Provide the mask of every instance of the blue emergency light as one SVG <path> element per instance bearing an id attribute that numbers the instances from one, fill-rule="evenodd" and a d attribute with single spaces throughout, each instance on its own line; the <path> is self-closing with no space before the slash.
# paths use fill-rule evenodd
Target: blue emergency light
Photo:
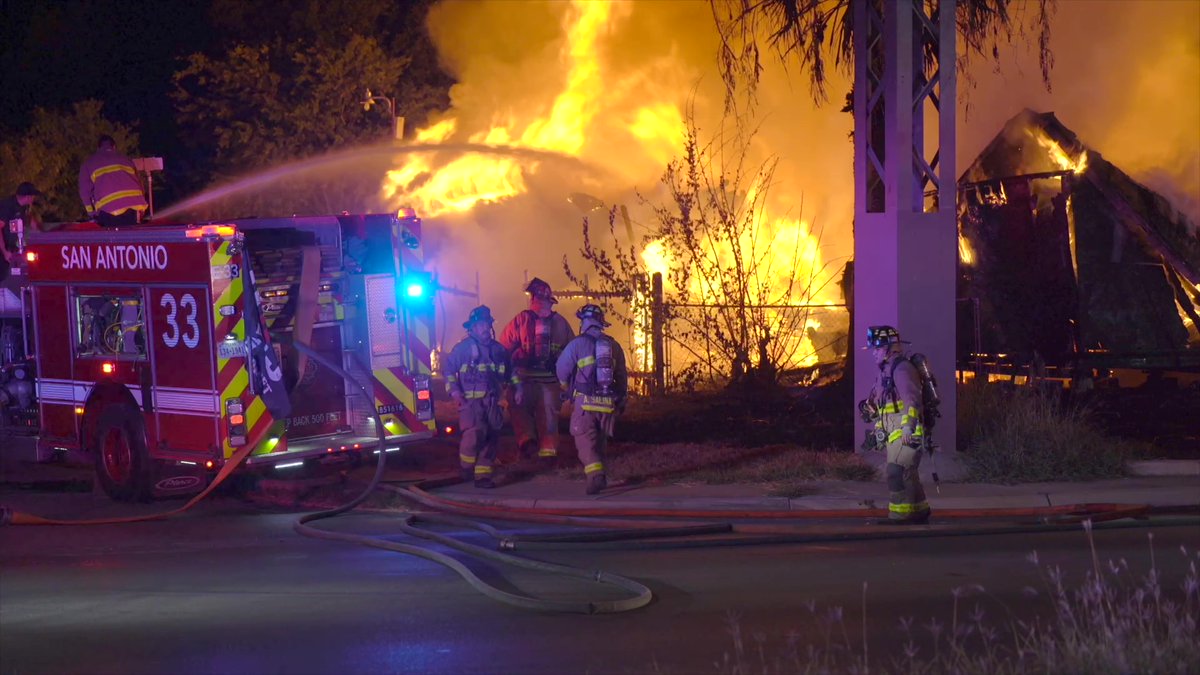
<path id="1" fill-rule="evenodd" d="M 431 297 L 434 289 L 432 278 L 428 273 L 420 272 L 421 273 L 413 272 L 405 275 L 402 280 L 400 292 L 403 299 L 410 302 L 418 302 L 427 299 Z"/>

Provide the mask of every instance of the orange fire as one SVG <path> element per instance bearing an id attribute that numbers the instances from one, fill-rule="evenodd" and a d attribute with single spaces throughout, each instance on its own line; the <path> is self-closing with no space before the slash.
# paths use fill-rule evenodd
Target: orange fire
<path id="1" fill-rule="evenodd" d="M 1071 170 L 1077 175 L 1085 172 L 1087 167 L 1087 151 L 1080 151 L 1074 160 L 1067 151 L 1058 143 L 1048 136 L 1039 128 L 1031 127 L 1030 131 L 1038 145 L 1046 151 L 1050 159 L 1057 168 L 1063 170 Z"/>
<path id="2" fill-rule="evenodd" d="M 530 181 L 544 165 L 544 160 L 530 153 L 504 152 L 504 148 L 538 151 L 576 159 L 602 170 L 613 190 L 628 193 L 662 171 L 670 160 L 681 154 L 686 128 L 684 109 L 695 84 L 682 80 L 673 84 L 665 74 L 679 71 L 676 63 L 663 63 L 660 72 L 624 72 L 610 66 L 613 52 L 604 42 L 632 12 L 632 4 L 578 0 L 561 6 L 561 44 L 556 62 L 562 70 L 538 74 L 536 87 L 559 87 L 541 104 L 523 98 L 521 106 L 499 107 L 482 126 L 477 120 L 479 111 L 453 110 L 415 135 L 415 143 L 446 145 L 448 150 L 405 154 L 401 163 L 387 174 L 380 191 L 385 204 L 413 206 L 427 219 L 470 213 L 483 205 L 503 203 L 530 192 Z M 811 276 L 822 270 L 818 241 L 805 221 L 762 213 L 742 245 L 757 252 L 755 284 L 774 290 L 774 294 L 754 292 L 751 302 L 778 305 L 806 302 L 837 302 L 832 296 L 818 300 L 807 292 Z M 816 318 L 804 321 L 797 331 L 778 310 L 768 313 L 768 326 L 796 336 L 785 351 L 796 355 L 783 365 L 811 365 L 817 360 L 809 335 L 820 326 Z M 649 355 L 646 320 L 635 320 L 631 338 L 633 368 L 645 371 L 654 367 Z M 640 254 L 647 273 L 661 272 L 669 280 L 668 269 L 682 262 L 671 260 L 661 242 L 651 242 Z M 723 299 L 696 282 L 685 293 L 690 302 L 719 302 Z M 728 245 L 710 247 L 713 262 L 726 262 L 733 254 Z M 648 299 L 639 295 L 633 299 L 633 316 L 645 316 Z M 800 279 L 794 292 L 780 294 L 793 279 Z M 477 148 L 482 145 L 498 148 L 494 153 Z"/>

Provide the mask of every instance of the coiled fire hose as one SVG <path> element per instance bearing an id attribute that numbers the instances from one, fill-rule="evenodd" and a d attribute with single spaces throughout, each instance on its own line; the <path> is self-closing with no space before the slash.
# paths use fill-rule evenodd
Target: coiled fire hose
<path id="1" fill-rule="evenodd" d="M 417 516 L 411 513 L 404 516 L 400 528 L 407 534 L 439 543 L 472 556 L 511 566 L 613 586 L 632 593 L 633 597 L 617 600 L 548 600 L 507 592 L 483 580 L 465 565 L 451 556 L 419 546 L 399 543 L 373 537 L 317 529 L 307 524 L 349 511 L 365 501 L 380 483 L 386 466 L 384 427 L 377 411 L 373 411 L 379 444 L 375 474 L 368 485 L 358 496 L 339 507 L 302 516 L 293 524 L 293 529 L 304 536 L 349 542 L 418 556 L 446 566 L 457 573 L 475 589 L 495 600 L 521 608 L 541 611 L 590 614 L 628 611 L 645 606 L 653 597 L 649 588 L 640 583 L 624 577 L 599 570 L 585 570 L 558 564 L 526 559 L 458 541 L 454 538 L 420 529 L 412 526 Z M 299 351 L 342 376 L 359 389 L 369 402 L 374 399 L 365 386 L 339 366 L 306 345 L 292 343 Z M 427 520 L 463 524 L 456 519 L 421 516 Z"/>

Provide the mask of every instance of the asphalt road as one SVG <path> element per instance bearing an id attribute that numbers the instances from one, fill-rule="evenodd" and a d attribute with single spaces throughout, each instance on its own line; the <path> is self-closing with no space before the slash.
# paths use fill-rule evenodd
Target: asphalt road
<path id="1" fill-rule="evenodd" d="M 1084 532 L 700 549 L 542 552 L 530 557 L 625 575 L 654 589 L 653 604 L 626 614 L 592 616 L 539 614 L 511 608 L 484 597 L 447 569 L 415 557 L 365 547 L 301 537 L 291 530 L 296 514 L 261 510 L 231 498 L 219 497 L 171 521 L 88 527 L 9 527 L 0 529 L 0 673 L 560 673 L 732 672 L 725 659 L 736 654 L 731 625 L 739 627 L 746 648 L 755 654 L 760 637 L 768 657 L 783 655 L 788 633 L 825 649 L 827 633 L 860 649 L 864 612 L 872 659 L 889 659 L 906 637 L 898 628 L 900 617 L 950 622 L 957 594 L 961 617 L 978 604 L 997 628 L 1051 606 L 1045 594 L 1033 599 L 1022 593 L 1027 586 L 1045 590 L 1045 571 L 1059 565 L 1074 583 L 1094 564 Z M 1132 579 L 1149 570 L 1151 548 L 1164 586 L 1179 587 L 1189 562 L 1179 548 L 1200 549 L 1200 532 L 1194 527 L 1155 527 L 1096 533 L 1097 560 L 1127 560 Z M 8 493 L 0 500 L 37 513 L 111 515 L 162 506 L 112 506 L 95 494 Z M 588 584 L 504 569 L 497 582 L 543 597 L 615 598 L 620 594 Z M 409 541 L 397 532 L 394 515 L 353 514 L 322 522 L 321 527 Z M 1036 549 L 1040 567 L 1026 559 Z"/>

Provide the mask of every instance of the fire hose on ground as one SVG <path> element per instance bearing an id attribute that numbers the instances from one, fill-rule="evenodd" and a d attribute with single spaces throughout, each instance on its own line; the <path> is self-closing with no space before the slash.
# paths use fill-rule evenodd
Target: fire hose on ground
<path id="1" fill-rule="evenodd" d="M 347 512 L 365 501 L 380 483 L 386 467 L 384 427 L 378 413 L 373 411 L 379 444 L 375 474 L 367 486 L 358 496 L 339 507 L 303 516 L 294 523 L 293 529 L 300 534 L 311 537 L 349 542 L 418 556 L 446 566 L 457 573 L 475 589 L 495 600 L 521 608 L 542 611 L 592 614 L 628 611 L 647 605 L 653 599 L 651 590 L 639 582 L 600 570 L 590 571 L 558 564 L 526 559 L 459 541 L 454 538 L 413 527 L 414 514 L 406 514 L 401 521 L 401 529 L 412 536 L 434 541 L 472 556 L 520 568 L 559 575 L 616 587 L 632 593 L 634 597 L 618 600 L 548 600 L 507 592 L 483 580 L 464 564 L 451 556 L 424 547 L 398 543 L 374 537 L 322 530 L 312 527 L 309 523 Z M 359 381 L 339 366 L 306 345 L 292 343 L 297 349 L 322 365 L 338 373 L 358 388 L 368 401 L 373 400 L 369 390 Z"/>
<path id="2" fill-rule="evenodd" d="M 1097 528 L 1142 527 L 1153 510 L 1145 505 L 1094 504 L 994 509 L 939 509 L 939 519 L 1032 518 L 1039 521 L 1025 524 L 964 528 L 892 528 L 870 531 L 781 532 L 775 527 L 729 521 L 804 521 L 885 516 L 882 508 L 793 511 L 740 510 L 606 509 L 606 518 L 597 518 L 594 510 L 499 507 L 465 503 L 433 496 L 418 486 L 398 487 L 381 483 L 386 465 L 384 428 L 378 414 L 373 412 L 379 444 L 375 474 L 359 496 L 338 507 L 302 516 L 292 526 L 297 533 L 314 538 L 343 541 L 422 557 L 452 569 L 479 592 L 505 604 L 538 611 L 593 614 L 627 611 L 645 606 L 653 599 L 651 590 L 639 582 L 600 570 L 588 570 L 510 555 L 502 551 L 527 550 L 677 549 L 720 546 L 758 545 L 1049 532 L 1076 528 L 1083 520 L 1092 520 Z M 389 491 L 419 506 L 442 513 L 404 513 L 399 528 L 412 537 L 432 541 L 477 558 L 514 567 L 597 583 L 627 591 L 632 597 L 616 600 L 549 600 L 508 592 L 484 581 L 462 562 L 447 554 L 417 545 L 399 543 L 375 537 L 316 529 L 310 523 L 352 511 L 378 489 Z M 248 456 L 255 445 L 249 444 L 233 455 L 206 489 L 175 510 L 143 516 L 72 521 L 48 519 L 3 508 L 0 524 L 27 525 L 97 525 L 164 519 L 186 511 L 212 493 Z M 505 533 L 479 520 L 483 519 L 589 528 L 587 532 L 536 534 Z M 452 537 L 416 527 L 420 522 L 474 529 L 497 540 L 496 550 L 466 543 Z M 307 345 L 293 341 L 295 349 L 351 382 L 370 400 L 370 391 L 357 379 Z M 1195 517 L 1162 525 L 1196 525 Z"/>

